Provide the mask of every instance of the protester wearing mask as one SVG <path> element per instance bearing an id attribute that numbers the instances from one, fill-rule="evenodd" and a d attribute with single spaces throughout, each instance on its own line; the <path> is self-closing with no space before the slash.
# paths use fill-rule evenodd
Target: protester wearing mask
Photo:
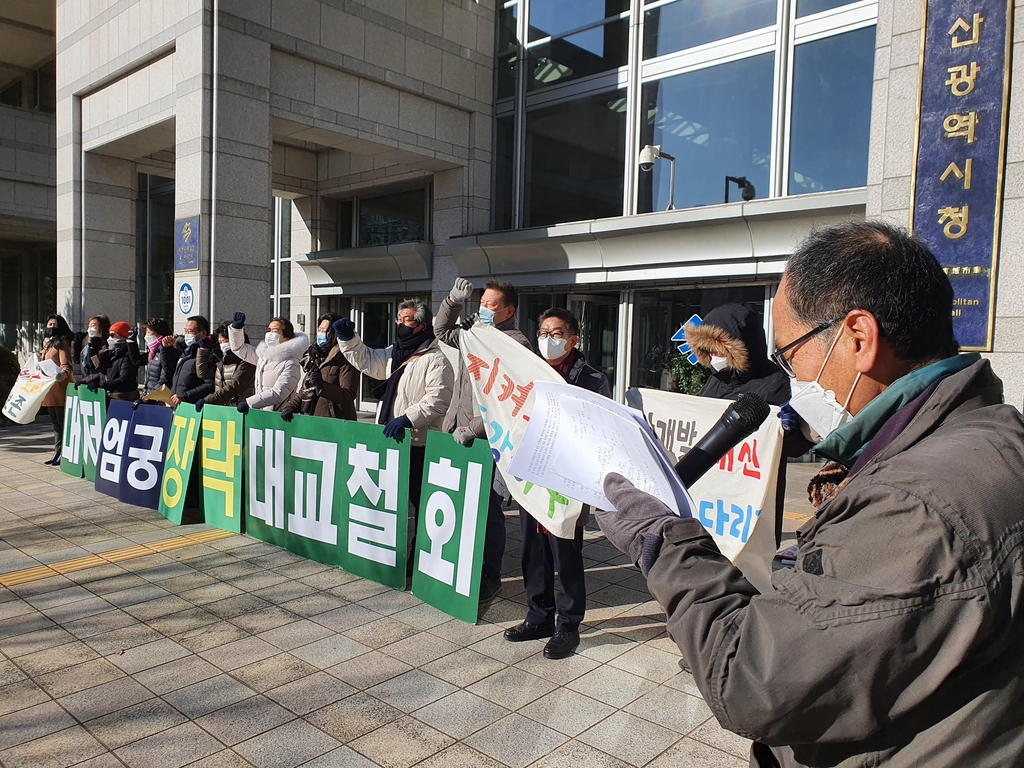
<path id="1" fill-rule="evenodd" d="M 138 382 L 138 369 L 133 357 L 130 353 L 130 346 L 135 344 L 134 340 L 128 340 L 132 334 L 132 328 L 123 320 L 111 325 L 107 343 L 110 355 L 109 364 L 105 373 L 95 373 L 86 377 L 85 382 L 90 391 L 95 392 L 102 387 L 110 398 L 119 400 L 134 401 L 139 399 Z"/>
<path id="2" fill-rule="evenodd" d="M 570 656 L 580 644 L 579 627 L 585 615 L 586 593 L 583 557 L 583 527 L 587 521 L 586 512 L 578 519 L 573 540 L 562 539 L 551 534 L 530 514 L 520 508 L 522 536 L 521 560 L 528 611 L 523 623 L 504 631 L 504 638 L 512 643 L 550 637 L 543 651 L 545 658 L 560 659 Z M 579 327 L 577 318 L 567 309 L 551 308 L 541 314 L 537 343 L 541 356 L 568 383 L 611 398 L 610 386 L 606 376 L 588 363 L 576 346 L 579 341 Z M 559 575 L 560 589 L 556 597 L 554 590 L 554 573 Z"/>
<path id="3" fill-rule="evenodd" d="M 88 321 L 86 342 L 82 346 L 79 359 L 83 380 L 90 375 L 105 372 L 108 359 L 106 340 L 109 336 L 111 323 L 106 315 L 92 316 Z"/>
<path id="4" fill-rule="evenodd" d="M 198 340 L 199 349 L 196 359 L 197 372 L 201 378 L 212 378 L 216 387 L 215 391 L 195 404 L 196 410 L 200 412 L 204 404 L 236 406 L 254 393 L 256 366 L 251 363 L 242 360 L 231 350 L 227 324 L 216 329 L 216 343 L 213 336 Z M 244 344 L 249 344 L 248 336 L 243 333 Z"/>
<path id="5" fill-rule="evenodd" d="M 462 445 L 471 445 L 475 439 L 487 439 L 484 423 L 474 398 L 469 374 L 461 359 L 460 335 L 463 329 L 458 322 L 460 314 L 467 314 L 464 309 L 474 290 L 473 284 L 462 278 L 457 278 L 449 295 L 442 301 L 434 322 L 434 331 L 439 341 L 460 351 L 460 361 L 454 383 L 452 402 L 443 424 L 444 431 L 452 433 L 454 439 Z M 504 505 L 512 499 L 500 473 L 495 468 L 489 502 L 482 561 L 482 575 L 480 585 L 480 603 L 487 602 L 500 591 L 502 563 L 506 542 Z M 517 329 L 518 290 L 508 282 L 492 281 L 485 284 L 477 318 L 492 325 L 525 347 L 529 347 L 529 340 Z M 466 317 L 467 324 L 474 317 Z"/>
<path id="6" fill-rule="evenodd" d="M 275 411 L 280 410 L 289 397 L 297 390 L 301 376 L 300 361 L 310 342 L 305 333 L 296 333 L 291 322 L 286 317 L 273 318 L 268 325 L 264 340 L 255 348 L 246 342 L 244 333 L 245 313 L 235 311 L 233 321 L 227 330 L 231 350 L 239 359 L 256 367 L 255 374 L 254 393 L 238 402 L 237 409 L 244 414 L 251 408 Z"/>
<path id="7" fill-rule="evenodd" d="M 281 409 L 282 418 L 290 422 L 295 413 L 351 420 L 358 419 L 355 404 L 359 382 L 359 373 L 345 357 L 339 348 L 332 324 L 341 318 L 336 313 L 326 313 L 318 319 L 316 342 L 309 347 L 301 363 L 304 376 L 299 388 L 288 399 Z"/>
<path id="8" fill-rule="evenodd" d="M 45 326 L 43 347 L 40 356 L 40 361 L 50 360 L 61 369 L 56 381 L 45 396 L 41 407 L 47 408 L 54 431 L 54 452 L 52 458 L 44 463 L 55 466 L 60 463 L 64 424 L 64 417 L 67 383 L 73 379 L 73 356 L 71 344 L 75 335 L 61 315 L 49 315 Z"/>
<path id="9" fill-rule="evenodd" d="M 790 400 L 790 380 L 786 373 L 769 359 L 762 317 L 747 305 L 735 303 L 721 306 L 710 311 L 700 325 L 688 324 L 684 326 L 686 340 L 701 364 L 713 371 L 698 394 L 702 397 L 732 400 L 745 393 L 757 394 L 771 405 L 781 406 Z M 798 431 L 786 430 L 777 476 L 775 522 L 776 548 L 781 544 L 786 488 L 787 458 L 805 454 L 812 444 L 801 437 Z"/>
<path id="10" fill-rule="evenodd" d="M 385 437 L 403 440 L 406 429 L 410 430 L 410 457 L 409 496 L 413 511 L 411 524 L 414 533 L 419 510 L 427 430 L 440 430 L 452 398 L 453 372 L 435 337 L 431 324 L 431 311 L 425 301 L 407 300 L 399 303 L 396 321 L 396 341 L 391 347 L 372 350 L 361 341 L 351 320 L 342 317 L 333 324 L 339 347 L 349 362 L 363 374 L 383 382 L 371 392 L 378 401 L 377 423 L 383 425 Z"/>
<path id="11" fill-rule="evenodd" d="M 200 347 L 196 343 L 198 339 L 208 336 L 210 332 L 209 322 L 205 317 L 196 315 L 188 318 L 184 327 L 185 349 L 176 364 L 171 387 L 172 392 L 171 405 L 176 406 L 182 402 L 195 403 L 213 393 L 215 389 L 213 379 L 200 376 L 196 368 L 196 361 Z M 166 344 L 166 336 L 162 342 Z"/>
<path id="12" fill-rule="evenodd" d="M 692 665 L 695 681 L 722 727 L 752 739 L 751 766 L 1007 766 L 1024 764 L 1024 737 L 1020 713 L 1024 674 L 1020 650 L 1024 641 L 1024 510 L 1024 417 L 1003 401 L 1002 384 L 979 354 L 958 354 L 952 326 L 954 292 L 939 263 L 923 244 L 902 230 L 880 222 L 850 222 L 816 230 L 790 258 L 772 308 L 777 344 L 775 360 L 793 379 L 793 406 L 821 439 L 814 450 L 832 460 L 812 482 L 816 516 L 799 531 L 796 567 L 773 572 L 773 592 L 761 595 L 721 553 L 698 519 L 674 517 L 661 502 L 611 473 L 603 487 L 618 511 L 598 514 L 607 538 L 642 567 L 651 593 L 668 612 L 668 631 Z"/>
<path id="13" fill-rule="evenodd" d="M 162 386 L 172 387 L 177 364 L 182 354 L 168 322 L 162 318 L 151 318 L 144 323 L 146 355 L 145 393 L 150 393 Z"/>

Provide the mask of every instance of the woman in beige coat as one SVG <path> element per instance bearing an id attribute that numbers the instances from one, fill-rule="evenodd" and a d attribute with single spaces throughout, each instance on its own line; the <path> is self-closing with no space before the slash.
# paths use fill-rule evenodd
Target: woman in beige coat
<path id="1" fill-rule="evenodd" d="M 64 427 L 64 415 L 67 383 L 73 380 L 73 358 L 72 343 L 74 335 L 64 318 L 59 315 L 50 315 L 47 319 L 44 344 L 40 356 L 40 361 L 50 360 L 61 369 L 56 382 L 43 399 L 42 406 L 48 409 L 54 432 L 54 452 L 52 458 L 44 463 L 59 467 Z"/>

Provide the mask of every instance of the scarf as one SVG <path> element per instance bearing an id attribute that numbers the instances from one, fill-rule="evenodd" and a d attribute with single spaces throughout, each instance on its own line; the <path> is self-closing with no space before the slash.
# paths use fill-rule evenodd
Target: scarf
<path id="1" fill-rule="evenodd" d="M 147 342 L 148 355 L 148 359 L 152 359 L 157 353 L 162 343 L 162 337 L 157 337 L 153 342 Z"/>
<path id="2" fill-rule="evenodd" d="M 405 371 L 405 364 L 414 356 L 426 350 L 433 342 L 435 338 L 432 327 L 428 325 L 426 329 L 407 338 L 396 340 L 391 349 L 391 374 L 387 380 L 373 389 L 370 394 L 381 402 L 378 418 L 378 424 L 386 424 L 394 418 L 393 410 L 399 383 Z"/>

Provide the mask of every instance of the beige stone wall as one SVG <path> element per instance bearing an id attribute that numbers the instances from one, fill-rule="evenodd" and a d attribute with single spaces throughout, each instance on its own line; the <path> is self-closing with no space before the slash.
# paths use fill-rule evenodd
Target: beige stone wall
<path id="1" fill-rule="evenodd" d="M 0 239 L 22 239 L 53 242 L 55 237 L 56 203 L 55 178 L 55 121 L 52 115 L 0 104 Z"/>

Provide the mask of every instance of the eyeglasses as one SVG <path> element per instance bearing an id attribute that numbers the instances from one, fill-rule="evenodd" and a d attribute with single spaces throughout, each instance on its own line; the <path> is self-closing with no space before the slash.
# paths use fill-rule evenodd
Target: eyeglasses
<path id="1" fill-rule="evenodd" d="M 778 349 L 770 355 L 770 359 L 776 364 L 791 378 L 796 378 L 796 374 L 789 359 L 784 354 L 793 349 L 836 324 L 838 320 L 833 321 L 821 324 L 788 344 Z"/>
<path id="2" fill-rule="evenodd" d="M 568 338 L 572 336 L 572 334 L 564 332 L 560 330 L 557 330 L 552 332 L 538 331 L 538 338 L 545 338 L 549 337 L 557 339 L 563 339 Z"/>

